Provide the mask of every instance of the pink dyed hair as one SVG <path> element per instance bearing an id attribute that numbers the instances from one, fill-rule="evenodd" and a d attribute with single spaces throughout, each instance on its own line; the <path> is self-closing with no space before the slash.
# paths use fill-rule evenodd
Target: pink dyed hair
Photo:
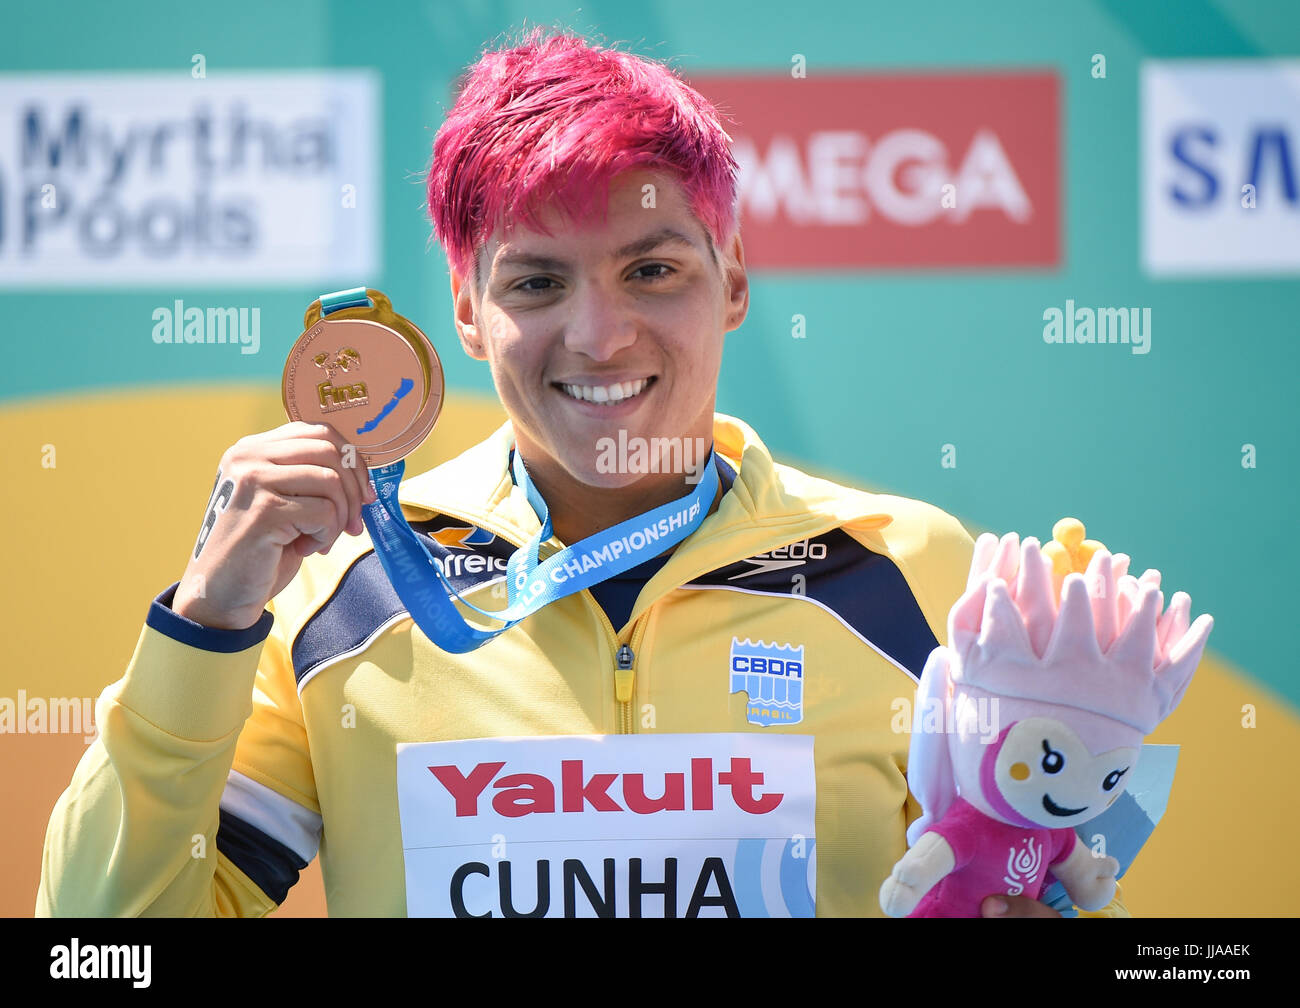
<path id="1" fill-rule="evenodd" d="M 580 224 L 606 211 L 611 178 L 633 168 L 667 171 L 676 176 L 692 209 L 715 246 L 725 246 L 737 230 L 736 164 L 717 110 L 665 65 L 628 53 L 594 46 L 580 36 L 534 28 L 518 46 L 483 54 L 462 79 L 456 101 L 435 138 L 427 182 L 428 208 L 436 237 L 459 275 L 478 274 L 477 250 L 500 225 L 520 220 L 533 230 L 549 234 L 536 218 L 540 208 L 553 199 L 568 218 Z"/>

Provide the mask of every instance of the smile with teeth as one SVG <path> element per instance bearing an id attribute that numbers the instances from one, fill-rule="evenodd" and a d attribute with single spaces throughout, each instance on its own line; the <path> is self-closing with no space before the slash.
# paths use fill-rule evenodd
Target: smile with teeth
<path id="1" fill-rule="evenodd" d="M 561 383 L 557 385 L 570 397 L 583 401 L 594 403 L 616 403 L 639 396 L 654 381 L 653 377 L 595 386 Z"/>

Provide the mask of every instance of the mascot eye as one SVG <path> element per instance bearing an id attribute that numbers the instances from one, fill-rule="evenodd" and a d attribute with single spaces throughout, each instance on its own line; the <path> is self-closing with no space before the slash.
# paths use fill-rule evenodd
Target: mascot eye
<path id="1" fill-rule="evenodd" d="M 1126 769 L 1113 771 L 1108 774 L 1104 780 L 1102 786 L 1105 791 L 1111 791 L 1116 787 L 1122 777 L 1127 771 L 1128 767 Z"/>
<path id="2" fill-rule="evenodd" d="M 1044 771 L 1049 774 L 1055 774 L 1060 772 L 1063 768 L 1065 764 L 1064 756 L 1058 751 L 1052 749 L 1049 744 L 1048 740 L 1043 740 L 1042 745 L 1045 754 L 1041 764 Z"/>

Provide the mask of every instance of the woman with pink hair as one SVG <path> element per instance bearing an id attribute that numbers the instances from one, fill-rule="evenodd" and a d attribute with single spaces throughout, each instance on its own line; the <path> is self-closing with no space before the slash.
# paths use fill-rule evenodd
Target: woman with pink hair
<path id="1" fill-rule="evenodd" d="M 724 340 L 746 320 L 750 291 L 737 219 L 736 166 L 717 110 L 666 66 L 569 35 L 537 32 L 471 66 L 434 141 L 426 195 L 435 234 L 447 252 L 456 337 L 469 358 L 487 363 L 508 423 L 458 457 L 412 479 L 384 481 L 387 521 L 406 524 L 419 550 L 414 597 L 442 602 L 461 618 L 444 585 L 479 612 L 498 611 L 511 586 L 548 565 L 552 584 L 587 580 L 563 593 L 535 577 L 543 604 L 459 647 L 422 628 L 367 534 L 377 496 L 349 441 L 329 425 L 297 422 L 242 438 L 225 452 L 183 577 L 154 600 L 126 674 L 99 699 L 97 736 L 51 817 L 37 912 L 64 915 L 263 915 L 275 909 L 319 852 L 331 914 L 355 916 L 876 916 L 880 883 L 903 854 L 910 801 L 906 735 L 889 727 L 896 700 L 910 697 L 965 581 L 973 543 L 957 519 L 924 502 L 843 487 L 779 463 L 747 424 L 715 411 Z M 997 809 L 965 779 L 965 761 L 953 761 L 958 796 Z M 370 353 L 330 359 L 359 384 Z M 1025 897 L 1008 915 L 1045 915 L 1049 909 Z M 953 628 L 961 661 L 970 632 L 964 615 Z M 837 440 L 852 450 L 861 432 L 844 431 Z"/>

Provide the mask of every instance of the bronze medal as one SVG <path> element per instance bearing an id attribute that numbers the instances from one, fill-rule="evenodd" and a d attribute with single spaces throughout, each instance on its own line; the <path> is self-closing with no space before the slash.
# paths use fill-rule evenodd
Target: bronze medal
<path id="1" fill-rule="evenodd" d="M 283 374 L 281 395 L 290 420 L 328 424 L 354 446 L 368 468 L 376 468 L 406 457 L 421 443 L 435 425 L 444 397 L 444 375 L 440 360 L 425 334 L 408 320 L 392 311 L 390 299 L 376 290 L 366 290 L 373 305 L 343 308 L 321 318 L 319 300 L 310 306 L 305 317 L 305 330 L 290 350 Z"/>

